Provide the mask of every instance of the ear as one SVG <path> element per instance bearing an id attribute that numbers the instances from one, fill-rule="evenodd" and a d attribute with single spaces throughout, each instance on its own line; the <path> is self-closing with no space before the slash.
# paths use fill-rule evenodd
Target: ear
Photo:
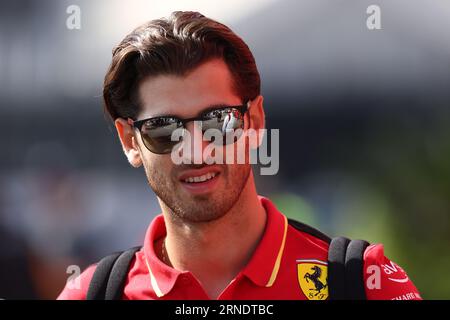
<path id="1" fill-rule="evenodd" d="M 124 152 L 129 162 L 133 167 L 137 168 L 142 165 L 142 160 L 139 147 L 135 135 L 135 130 L 132 125 L 129 124 L 128 121 L 122 118 L 117 118 L 114 123 Z"/>
<path id="2" fill-rule="evenodd" d="M 252 129 L 249 132 L 250 140 L 250 144 L 251 148 L 257 148 L 261 145 L 264 131 L 265 127 L 265 115 L 263 105 L 263 96 L 259 95 L 254 99 L 250 101 L 248 106 L 249 108 L 248 112 L 249 118 L 249 125 L 248 129 Z M 256 138 L 252 136 L 256 134 Z"/>

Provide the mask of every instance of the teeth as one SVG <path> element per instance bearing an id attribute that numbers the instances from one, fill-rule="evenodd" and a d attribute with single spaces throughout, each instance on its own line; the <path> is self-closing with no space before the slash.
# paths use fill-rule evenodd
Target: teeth
<path id="1" fill-rule="evenodd" d="M 216 173 L 208 173 L 206 174 L 201 176 L 195 177 L 190 177 L 185 179 L 184 181 L 187 183 L 199 182 L 203 182 L 212 178 L 216 176 Z"/>

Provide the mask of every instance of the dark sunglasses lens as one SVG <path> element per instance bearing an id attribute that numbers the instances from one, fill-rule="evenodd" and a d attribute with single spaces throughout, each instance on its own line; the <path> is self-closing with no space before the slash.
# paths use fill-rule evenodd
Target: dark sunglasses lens
<path id="1" fill-rule="evenodd" d="M 225 108 L 223 109 L 214 110 L 205 114 L 203 119 L 202 126 L 203 132 L 209 129 L 213 129 L 221 131 L 223 138 L 223 144 L 233 143 L 239 138 L 242 133 L 241 130 L 238 132 L 235 130 L 244 128 L 244 118 L 242 114 L 238 109 L 234 108 Z"/>
<path id="2" fill-rule="evenodd" d="M 141 134 L 144 145 L 151 151 L 155 153 L 162 154 L 170 153 L 172 149 L 179 141 L 172 141 L 172 135 L 175 130 L 182 127 L 181 122 L 174 118 L 156 118 L 148 121 L 144 123 L 141 129 Z"/>

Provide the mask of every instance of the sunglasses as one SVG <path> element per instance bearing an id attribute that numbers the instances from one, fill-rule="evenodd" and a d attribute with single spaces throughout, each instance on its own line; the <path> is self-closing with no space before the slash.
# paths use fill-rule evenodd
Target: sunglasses
<path id="1" fill-rule="evenodd" d="M 236 106 L 225 106 L 218 108 L 204 110 L 198 117 L 181 119 L 175 116 L 164 116 L 154 117 L 146 119 L 134 121 L 130 119 L 128 121 L 133 127 L 139 130 L 143 143 L 149 151 L 158 154 L 166 154 L 171 152 L 174 146 L 181 141 L 172 141 L 172 135 L 174 131 L 181 128 L 186 129 L 186 124 L 191 121 L 200 121 L 203 135 L 208 129 L 218 130 L 222 133 L 223 139 L 223 145 L 236 141 L 240 135 L 232 139 L 226 137 L 235 134 L 235 130 L 244 128 L 244 116 L 248 109 L 248 104 Z"/>

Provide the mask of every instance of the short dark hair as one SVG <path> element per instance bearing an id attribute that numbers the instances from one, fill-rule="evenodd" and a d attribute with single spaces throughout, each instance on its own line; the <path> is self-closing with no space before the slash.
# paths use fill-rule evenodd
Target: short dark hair
<path id="1" fill-rule="evenodd" d="M 185 75 L 203 63 L 216 58 L 221 58 L 227 65 L 233 77 L 233 90 L 244 102 L 253 99 L 260 94 L 260 78 L 253 55 L 245 42 L 228 27 L 197 12 L 189 12 L 175 11 L 167 18 L 156 19 L 143 24 L 137 28 L 124 38 L 118 46 L 113 49 L 112 60 L 104 80 L 103 95 L 105 109 L 114 121 L 118 117 L 136 119 L 141 107 L 139 102 L 138 89 L 141 80 L 149 76 L 155 76 L 163 74 Z"/>

